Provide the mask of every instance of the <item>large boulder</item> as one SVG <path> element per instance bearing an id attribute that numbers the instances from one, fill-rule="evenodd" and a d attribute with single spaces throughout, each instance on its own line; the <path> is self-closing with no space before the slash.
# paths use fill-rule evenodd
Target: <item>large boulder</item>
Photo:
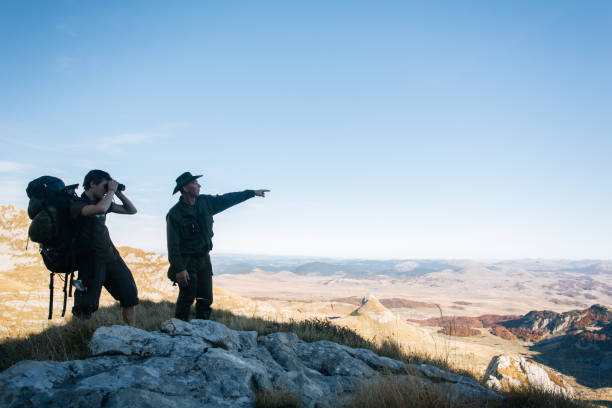
<path id="1" fill-rule="evenodd" d="M 414 383 L 437 389 L 462 401 L 468 399 L 491 399 L 500 397 L 472 380 L 427 365 L 413 366 L 388 358 L 379 356 L 369 350 L 352 348 L 327 341 L 305 342 L 292 333 L 276 333 L 258 337 L 255 332 L 232 330 L 214 321 L 195 320 L 189 323 L 173 319 L 162 323 L 162 331 L 148 332 L 128 326 L 101 327 L 94 334 L 89 346 L 92 358 L 66 362 L 36 361 L 21 361 L 0 374 L 0 406 L 14 407 L 29 406 L 61 406 L 70 407 L 93 406 L 118 407 L 252 407 L 259 391 L 281 392 L 293 396 L 305 407 L 323 407 L 341 405 L 366 383 L 380 379 L 387 375 L 395 375 Z"/>
<path id="2" fill-rule="evenodd" d="M 486 370 L 484 380 L 487 386 L 493 389 L 500 390 L 510 390 L 514 388 L 532 387 L 541 390 L 552 393 L 570 396 L 574 395 L 574 389 L 564 380 L 560 374 L 551 368 L 542 366 L 534 361 L 521 356 L 501 355 L 493 357 Z"/>

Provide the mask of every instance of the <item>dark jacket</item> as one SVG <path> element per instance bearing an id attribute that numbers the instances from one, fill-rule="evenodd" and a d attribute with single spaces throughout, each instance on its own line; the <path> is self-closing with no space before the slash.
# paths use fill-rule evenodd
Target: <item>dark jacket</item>
<path id="1" fill-rule="evenodd" d="M 184 255 L 203 255 L 212 249 L 213 225 L 213 215 L 255 196 L 253 189 L 240 192 L 236 192 L 213 196 L 209 195 L 201 195 L 197 197 L 194 205 L 189 205 L 180 198 L 178 203 L 171 208 L 166 217 L 167 225 L 167 243 L 171 274 L 175 274 L 186 269 Z"/>

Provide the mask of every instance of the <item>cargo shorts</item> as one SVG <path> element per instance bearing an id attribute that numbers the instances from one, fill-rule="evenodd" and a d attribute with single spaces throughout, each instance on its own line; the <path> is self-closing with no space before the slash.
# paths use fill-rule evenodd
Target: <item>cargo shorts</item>
<path id="1" fill-rule="evenodd" d="M 72 312 L 76 317 L 87 319 L 98 309 L 100 296 L 102 287 L 105 287 L 114 299 L 120 302 L 120 307 L 132 307 L 139 303 L 137 288 L 131 272 L 121 257 L 118 255 L 116 260 L 111 262 L 105 263 L 96 262 L 92 255 L 82 256 L 77 259 L 78 273 L 78 277 L 82 282 L 86 289 L 85 291 L 75 290 Z"/>

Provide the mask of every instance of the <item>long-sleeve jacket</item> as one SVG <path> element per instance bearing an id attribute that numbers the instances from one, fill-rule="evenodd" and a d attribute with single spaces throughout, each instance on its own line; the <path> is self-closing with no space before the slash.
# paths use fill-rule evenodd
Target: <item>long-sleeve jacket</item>
<path id="1" fill-rule="evenodd" d="M 167 225 L 167 240 L 168 254 L 171 270 L 177 273 L 186 269 L 184 255 L 203 255 L 212 249 L 213 225 L 213 215 L 255 196 L 253 189 L 240 192 L 236 192 L 213 196 L 209 195 L 199 195 L 193 205 L 186 204 L 182 199 L 170 209 L 166 217 Z"/>

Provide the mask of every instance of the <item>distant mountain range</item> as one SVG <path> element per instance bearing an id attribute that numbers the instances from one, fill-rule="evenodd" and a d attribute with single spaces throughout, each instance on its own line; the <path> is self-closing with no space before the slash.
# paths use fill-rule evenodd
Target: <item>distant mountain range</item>
<path id="1" fill-rule="evenodd" d="M 302 258 L 277 258 L 273 260 L 264 260 L 253 257 L 250 262 L 236 262 L 236 257 L 241 258 L 242 256 L 223 255 L 215 254 L 213 261 L 215 274 L 241 274 L 250 273 L 256 270 L 271 272 L 287 271 L 299 275 L 313 275 L 326 276 L 343 275 L 357 278 L 372 277 L 380 275 L 405 278 L 419 276 L 438 271 L 446 270 L 459 271 L 462 266 L 439 260 L 371 260 L 306 260 Z"/>
<path id="2" fill-rule="evenodd" d="M 476 270 L 480 273 L 499 273 L 510 272 L 545 273 L 550 272 L 589 275 L 612 274 L 612 260 L 546 260 L 534 259 L 491 262 L 464 260 L 424 259 L 397 259 L 385 260 L 339 259 L 326 258 L 228 254 L 223 254 L 214 252 L 212 258 L 215 274 L 246 274 L 258 271 L 274 273 L 286 271 L 298 275 L 334 276 L 338 275 L 357 279 L 381 276 L 404 279 L 418 277 L 438 272 L 455 272 L 460 274 L 464 271 Z M 20 257 L 19 252 L 25 253 L 28 226 L 30 221 L 25 211 L 10 205 L 0 206 L 0 236 L 6 249 L 12 248 L 11 258 Z M 166 258 L 165 254 L 157 254 L 160 258 Z M 30 248 L 37 247 L 32 242 Z M 588 289 L 589 282 L 584 282 Z"/>
<path id="3" fill-rule="evenodd" d="M 495 272 L 519 268 L 527 272 L 569 272 L 587 275 L 612 274 L 612 261 L 590 260 L 533 260 L 503 261 L 491 263 L 466 260 L 411 259 L 393 260 L 370 260 L 348 259 L 341 260 L 325 258 L 283 257 L 247 255 L 214 254 L 213 259 L 215 274 L 247 274 L 258 270 L 272 273 L 286 271 L 299 275 L 310 275 L 327 276 L 342 275 L 354 278 L 369 278 L 377 276 L 385 276 L 397 278 L 405 278 L 422 276 L 434 272 L 449 271 L 456 272 L 466 268 L 481 268 Z"/>

